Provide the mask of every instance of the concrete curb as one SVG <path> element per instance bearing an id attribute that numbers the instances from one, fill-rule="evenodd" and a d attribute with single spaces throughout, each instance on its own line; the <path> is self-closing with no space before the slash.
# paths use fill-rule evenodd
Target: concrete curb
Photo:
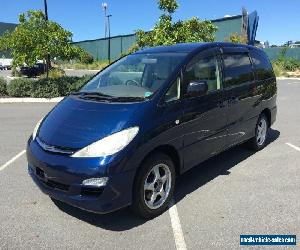
<path id="1" fill-rule="evenodd" d="M 44 98 L 31 98 L 25 97 L 27 98 L 0 98 L 0 103 L 57 103 L 61 101 L 64 97 L 48 98 L 50 99 Z"/>
<path id="2" fill-rule="evenodd" d="M 276 77 L 276 79 L 281 80 L 300 80 L 300 77 Z"/>
<path id="3" fill-rule="evenodd" d="M 7 76 L 7 78 L 12 80 L 21 78 L 22 77 L 17 77 Z"/>
<path id="4" fill-rule="evenodd" d="M 95 72 L 99 72 L 100 70 L 99 68 L 99 70 L 85 69 L 63 69 L 66 71 L 82 71 Z"/>

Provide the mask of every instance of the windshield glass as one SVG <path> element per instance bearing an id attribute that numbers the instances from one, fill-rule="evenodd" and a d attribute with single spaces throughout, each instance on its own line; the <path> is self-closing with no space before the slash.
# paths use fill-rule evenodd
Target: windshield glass
<path id="1" fill-rule="evenodd" d="M 186 53 L 152 53 L 150 54 L 135 54 L 124 57 L 101 72 L 92 79 L 82 88 L 80 92 L 87 92 L 100 93 L 107 96 L 117 97 L 132 98 L 132 97 L 143 98 L 149 97 L 163 85 L 169 76 L 173 73 L 175 69 L 186 55 Z"/>

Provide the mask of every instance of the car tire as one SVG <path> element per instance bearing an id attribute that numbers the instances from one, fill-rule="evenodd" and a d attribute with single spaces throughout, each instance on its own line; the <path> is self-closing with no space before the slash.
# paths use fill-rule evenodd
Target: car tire
<path id="1" fill-rule="evenodd" d="M 132 210 L 140 217 L 146 219 L 150 219 L 159 215 L 165 211 L 168 207 L 173 196 L 175 184 L 175 169 L 174 164 L 172 160 L 168 155 L 161 153 L 155 153 L 150 156 L 142 163 L 141 167 L 137 173 L 134 184 L 133 191 L 133 197 Z"/>
<path id="2" fill-rule="evenodd" d="M 269 123 L 267 118 L 265 114 L 263 113 L 260 115 L 255 128 L 255 136 L 248 141 L 248 147 L 253 150 L 258 151 L 264 148 L 266 145 L 267 140 L 268 136 Z"/>

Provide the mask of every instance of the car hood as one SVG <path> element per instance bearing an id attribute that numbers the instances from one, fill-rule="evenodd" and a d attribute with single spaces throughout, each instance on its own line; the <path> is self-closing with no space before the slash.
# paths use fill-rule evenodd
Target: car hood
<path id="1" fill-rule="evenodd" d="M 137 125 L 131 117 L 144 103 L 113 103 L 99 102 L 81 99 L 75 96 L 69 96 L 59 103 L 44 119 L 39 129 L 38 136 L 40 140 L 49 145 L 65 148 L 76 149 L 82 148 L 90 144 L 111 134 L 126 128 Z"/>

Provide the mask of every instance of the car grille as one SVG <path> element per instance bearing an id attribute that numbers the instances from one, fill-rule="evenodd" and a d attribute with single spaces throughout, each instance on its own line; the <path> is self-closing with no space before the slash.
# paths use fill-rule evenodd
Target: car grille
<path id="1" fill-rule="evenodd" d="M 42 141 L 40 138 L 36 137 L 36 140 L 39 145 L 43 150 L 54 153 L 63 154 L 68 154 L 68 155 L 72 154 L 77 150 L 72 149 L 59 147 L 55 146 L 49 145 Z"/>
<path id="2" fill-rule="evenodd" d="M 55 189 L 63 190 L 64 191 L 68 191 L 69 189 L 69 185 L 63 184 L 46 178 L 43 170 L 37 167 L 36 168 L 36 174 L 43 183 L 49 187 Z"/>
<path id="3" fill-rule="evenodd" d="M 69 189 L 69 185 L 64 184 L 50 180 L 46 180 L 48 181 L 43 181 L 46 185 L 50 187 L 55 189 L 59 189 L 64 191 L 68 191 Z"/>

